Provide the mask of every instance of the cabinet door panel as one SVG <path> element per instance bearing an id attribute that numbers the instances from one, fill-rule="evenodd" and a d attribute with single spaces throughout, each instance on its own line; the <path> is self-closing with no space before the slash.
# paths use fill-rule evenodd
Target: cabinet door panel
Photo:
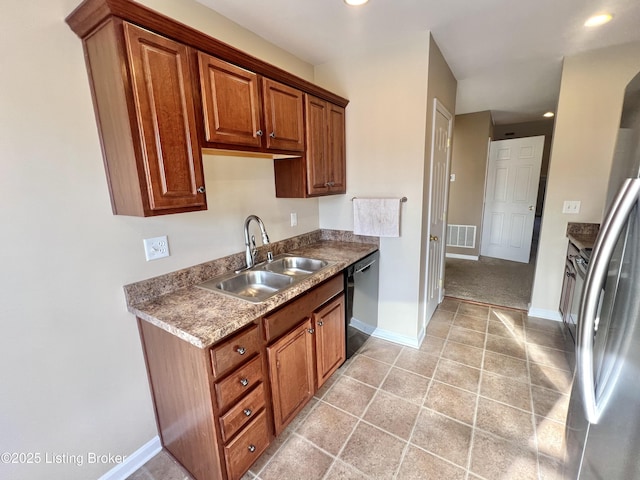
<path id="1" fill-rule="evenodd" d="M 328 131 L 327 127 L 328 111 L 328 104 L 324 101 L 311 96 L 307 94 L 306 108 L 307 146 L 306 153 L 308 194 L 313 195 L 326 194 L 329 190 L 329 182 L 330 178 L 328 148 Z"/>
<path id="2" fill-rule="evenodd" d="M 204 205 L 204 195 L 196 190 L 204 184 L 200 151 L 195 126 L 195 117 L 189 67 L 188 50 L 186 46 L 129 24 L 124 23 L 124 31 L 133 85 L 134 100 L 143 150 L 142 159 L 147 183 L 149 187 L 148 194 L 150 210 L 158 210 L 199 205 Z"/>
<path id="3" fill-rule="evenodd" d="M 344 361 L 346 356 L 345 351 L 345 312 L 344 295 L 341 295 L 313 314 L 316 339 L 316 359 L 317 387 L 320 388 L 324 383 L 338 368 Z"/>
<path id="4" fill-rule="evenodd" d="M 336 105 L 328 104 L 328 129 L 329 133 L 328 150 L 328 161 L 329 181 L 332 182 L 329 192 L 335 194 L 340 193 L 346 193 L 346 164 L 345 141 L 345 109 Z"/>
<path id="5" fill-rule="evenodd" d="M 273 401 L 274 420 L 276 435 L 280 434 L 288 424 L 312 397 L 315 390 L 313 348 L 314 337 L 311 331 L 311 319 L 307 319 L 298 326 L 267 349 Z"/>
<path id="6" fill-rule="evenodd" d="M 267 135 L 267 148 L 302 152 L 304 148 L 303 93 L 296 89 L 279 83 L 269 79 L 263 78 L 263 90 L 265 121 L 265 135 Z"/>
<path id="7" fill-rule="evenodd" d="M 205 127 L 205 137 L 207 141 L 219 143 L 260 147 L 263 139 L 258 133 L 260 129 L 260 110 L 258 92 L 258 78 L 256 74 L 200 52 L 198 57 Z"/>

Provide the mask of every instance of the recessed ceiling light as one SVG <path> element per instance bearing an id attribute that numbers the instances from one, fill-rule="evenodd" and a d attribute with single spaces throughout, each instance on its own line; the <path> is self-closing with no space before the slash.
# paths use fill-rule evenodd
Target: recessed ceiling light
<path id="1" fill-rule="evenodd" d="M 544 117 L 549 118 L 554 117 L 554 113 L 552 112 L 547 112 L 543 114 Z"/>
<path id="2" fill-rule="evenodd" d="M 591 17 L 584 23 L 584 26 L 589 27 L 593 27 L 602 25 L 612 20 L 613 15 L 608 13 L 601 13 L 603 14 L 598 14 Z"/>
<path id="3" fill-rule="evenodd" d="M 344 0 L 344 1 L 347 5 L 354 6 L 358 6 L 363 5 L 369 1 L 367 0 Z"/>

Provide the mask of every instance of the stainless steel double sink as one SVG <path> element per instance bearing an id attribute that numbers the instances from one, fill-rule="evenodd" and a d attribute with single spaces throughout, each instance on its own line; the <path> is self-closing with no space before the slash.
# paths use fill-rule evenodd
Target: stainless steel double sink
<path id="1" fill-rule="evenodd" d="M 198 287 L 226 294 L 252 302 L 261 302 L 280 291 L 329 266 L 329 262 L 311 258 L 285 254 L 275 257 L 272 261 L 260 263 L 249 269 L 235 273 L 224 274 L 197 285 Z"/>

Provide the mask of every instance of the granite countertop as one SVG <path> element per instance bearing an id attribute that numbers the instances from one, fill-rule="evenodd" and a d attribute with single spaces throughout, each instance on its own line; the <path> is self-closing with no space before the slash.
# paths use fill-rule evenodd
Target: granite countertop
<path id="1" fill-rule="evenodd" d="M 307 245 L 300 245 L 288 253 L 325 260 L 329 262 L 329 266 L 260 303 L 253 303 L 216 292 L 200 288 L 193 284 L 139 303 L 132 301 L 128 292 L 128 308 L 131 313 L 177 336 L 199 348 L 207 348 L 223 338 L 323 281 L 339 273 L 350 265 L 378 249 L 378 244 L 325 240 L 321 240 Z M 182 273 L 183 277 L 190 275 L 186 268 Z"/>
<path id="2" fill-rule="evenodd" d="M 567 227 L 567 236 L 570 242 L 574 244 L 579 250 L 586 249 L 592 249 L 598 234 L 600 225 L 593 223 L 569 223 Z"/>

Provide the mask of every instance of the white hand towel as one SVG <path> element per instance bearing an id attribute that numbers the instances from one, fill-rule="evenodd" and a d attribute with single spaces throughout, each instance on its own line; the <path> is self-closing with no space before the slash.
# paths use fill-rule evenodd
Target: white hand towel
<path id="1" fill-rule="evenodd" d="M 400 208 L 401 202 L 400 198 L 353 198 L 354 218 L 354 234 L 367 236 L 390 237 L 400 237 Z"/>

